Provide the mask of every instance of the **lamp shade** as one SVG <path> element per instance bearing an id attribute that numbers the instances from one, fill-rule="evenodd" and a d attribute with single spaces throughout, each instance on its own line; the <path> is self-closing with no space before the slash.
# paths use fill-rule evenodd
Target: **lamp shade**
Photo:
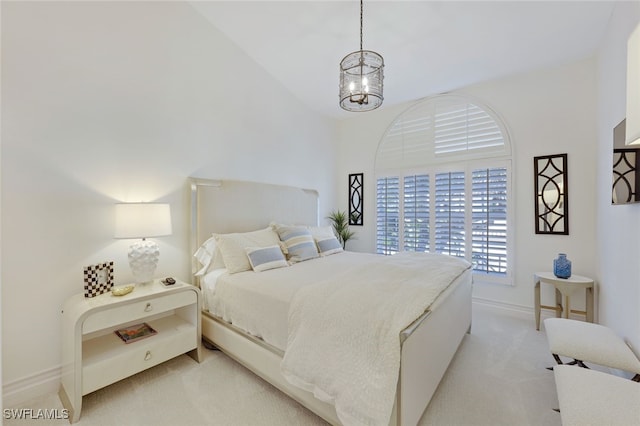
<path id="1" fill-rule="evenodd" d="M 171 235 L 172 231 L 170 205 L 163 203 L 125 203 L 116 205 L 115 214 L 115 238 L 144 238 Z"/>

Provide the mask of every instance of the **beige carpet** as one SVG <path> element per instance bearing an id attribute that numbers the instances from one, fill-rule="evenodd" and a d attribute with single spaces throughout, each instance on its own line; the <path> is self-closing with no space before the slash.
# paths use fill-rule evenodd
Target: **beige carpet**
<path id="1" fill-rule="evenodd" d="M 141 426 L 182 425 L 189 426 L 212 425 L 228 426 L 277 425 L 326 425 L 323 421 L 221 353 L 203 349 L 204 360 L 200 365 L 185 355 L 85 396 L 79 426 L 107 426 L 124 425 Z M 561 425 L 560 415 L 552 410 L 558 406 L 553 373 L 544 368 L 553 364 L 544 333 L 535 331 L 533 315 L 529 318 L 513 315 L 474 304 L 472 333 L 466 336 L 419 425 L 453 426 L 478 425 L 494 426 Z M 51 394 L 14 408 L 49 409 L 62 408 L 57 395 Z M 66 420 L 49 421 L 35 420 L 5 420 L 4 426 L 20 425 L 69 424 Z"/>

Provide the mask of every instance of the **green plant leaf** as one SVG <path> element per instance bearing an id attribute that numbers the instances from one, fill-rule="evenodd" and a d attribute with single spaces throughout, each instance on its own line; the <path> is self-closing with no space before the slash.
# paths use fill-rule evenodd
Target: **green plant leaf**
<path id="1" fill-rule="evenodd" d="M 349 239 L 354 238 L 355 232 L 350 230 L 348 222 L 348 216 L 345 212 L 337 210 L 333 210 L 326 218 L 330 221 L 338 239 L 341 244 L 345 249 L 346 243 Z"/>

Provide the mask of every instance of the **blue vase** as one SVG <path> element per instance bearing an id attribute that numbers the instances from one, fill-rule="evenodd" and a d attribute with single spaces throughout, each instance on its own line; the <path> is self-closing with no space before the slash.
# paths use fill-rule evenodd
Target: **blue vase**
<path id="1" fill-rule="evenodd" d="M 564 253 L 559 253 L 557 258 L 553 260 L 554 268 L 554 275 L 559 278 L 563 278 L 565 279 L 571 277 L 571 262 Z"/>

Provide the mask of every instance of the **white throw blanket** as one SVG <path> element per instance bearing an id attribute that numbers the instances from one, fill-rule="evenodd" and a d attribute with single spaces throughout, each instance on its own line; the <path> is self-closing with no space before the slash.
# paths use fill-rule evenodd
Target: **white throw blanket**
<path id="1" fill-rule="evenodd" d="M 462 259 L 437 254 L 404 252 L 393 256 L 382 257 L 380 262 L 351 269 L 335 279 L 300 289 L 295 295 L 289 310 L 288 342 L 281 368 L 285 377 L 291 384 L 311 392 L 319 399 L 334 404 L 339 419 L 345 425 L 388 425 L 392 412 L 400 364 L 400 332 L 426 311 L 439 294 L 471 265 Z"/>

